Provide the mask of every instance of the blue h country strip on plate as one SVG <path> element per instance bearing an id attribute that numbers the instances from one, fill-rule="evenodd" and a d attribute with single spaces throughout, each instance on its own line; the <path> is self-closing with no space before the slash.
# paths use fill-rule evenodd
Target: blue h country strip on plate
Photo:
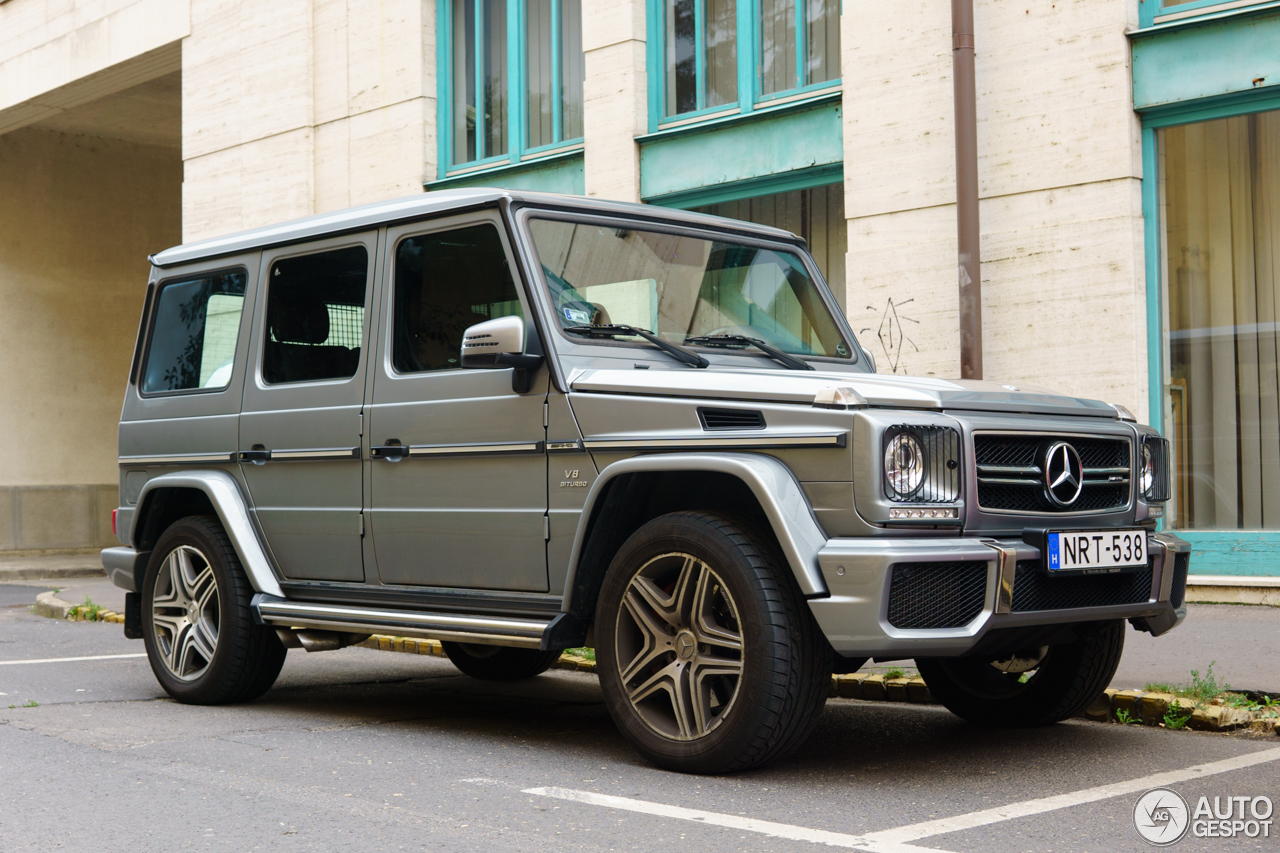
<path id="1" fill-rule="evenodd" d="M 1060 547 L 1060 534 L 1056 533 L 1051 533 L 1048 537 L 1048 569 L 1051 571 L 1061 568 Z"/>

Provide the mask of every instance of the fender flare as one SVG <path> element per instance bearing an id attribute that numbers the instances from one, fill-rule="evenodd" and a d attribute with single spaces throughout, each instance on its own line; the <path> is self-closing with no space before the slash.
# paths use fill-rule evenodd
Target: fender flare
<path id="1" fill-rule="evenodd" d="M 239 557 L 254 591 L 285 598 L 250 518 L 248 508 L 238 484 L 232 476 L 221 470 L 197 470 L 168 473 L 149 480 L 141 490 L 136 505 L 140 508 L 145 507 L 149 493 L 164 488 L 194 488 L 204 493 L 210 500 Z M 131 545 L 137 546 L 135 536 L 141 525 L 134 523 L 131 533 Z"/>
<path id="2" fill-rule="evenodd" d="M 818 564 L 818 554 L 828 540 L 812 511 L 807 498 L 791 470 L 776 458 L 757 454 L 681 453 L 636 456 L 613 463 L 602 470 L 588 491 L 570 554 L 562 611 L 571 612 L 572 592 L 583 549 L 586 545 L 587 529 L 598 501 L 610 482 L 625 474 L 700 471 L 722 473 L 736 477 L 745 483 L 761 505 L 801 590 L 806 598 L 823 597 L 830 594 Z"/>

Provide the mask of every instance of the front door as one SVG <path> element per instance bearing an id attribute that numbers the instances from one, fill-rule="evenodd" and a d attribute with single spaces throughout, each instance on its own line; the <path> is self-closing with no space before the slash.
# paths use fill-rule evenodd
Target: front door
<path id="1" fill-rule="evenodd" d="M 280 571 L 287 580 L 363 581 L 361 423 L 364 394 L 376 234 L 333 239 L 264 253 L 262 281 L 239 430 L 239 455 L 256 517 Z"/>
<path id="2" fill-rule="evenodd" d="M 499 590 L 543 591 L 547 589 L 545 538 L 547 501 L 544 414 L 548 371 L 540 368 L 528 393 L 513 391 L 511 369 L 461 369 L 459 350 L 466 327 L 502 316 L 531 316 L 515 282 L 513 258 L 496 213 L 389 229 L 386 266 L 392 271 L 390 291 L 382 295 L 382 333 L 368 422 L 369 438 L 373 446 L 408 446 L 408 450 L 371 462 L 370 524 L 380 580 L 384 584 Z"/>

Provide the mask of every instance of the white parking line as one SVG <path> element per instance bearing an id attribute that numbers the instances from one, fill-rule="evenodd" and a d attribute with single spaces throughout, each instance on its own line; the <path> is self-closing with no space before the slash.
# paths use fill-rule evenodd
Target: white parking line
<path id="1" fill-rule="evenodd" d="M 876 853 L 918 853 L 927 849 L 935 853 L 946 853 L 937 849 L 914 846 L 908 842 L 1076 806 L 1280 760 L 1280 748 L 1272 748 L 1222 760 L 1055 796 L 1020 802 L 966 814 L 869 833 L 858 836 L 732 815 L 566 788 L 542 787 L 524 789 L 523 793 L 662 817 L 686 820 L 793 840 Z M 477 783 L 488 781 L 471 779 L 462 781 Z"/>
<path id="2" fill-rule="evenodd" d="M 866 837 L 871 841 L 906 842 L 1089 803 L 1127 794 L 1132 794 L 1208 776 L 1242 769 L 1280 759 L 1280 748 L 1272 748 L 1178 770 L 1159 773 L 1127 781 L 1094 787 L 1060 795 L 1011 804 L 962 815 L 870 833 Z"/>
<path id="3" fill-rule="evenodd" d="M 0 661 L 0 666 L 9 665 L 19 665 L 82 661 L 135 658 L 145 657 L 146 653 L 131 653 L 127 654 L 69 657 L 61 658 Z"/>
<path id="4" fill-rule="evenodd" d="M 762 834 L 774 837 L 879 853 L 907 853 L 926 849 L 897 842 L 875 842 L 863 837 L 743 817 L 578 790 L 552 787 L 526 788 L 523 793 L 548 797 L 663 817 L 686 820 L 738 830 Z"/>

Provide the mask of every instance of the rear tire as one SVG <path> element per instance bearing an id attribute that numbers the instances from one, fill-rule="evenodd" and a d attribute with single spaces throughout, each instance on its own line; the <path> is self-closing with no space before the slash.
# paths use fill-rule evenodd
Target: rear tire
<path id="1" fill-rule="evenodd" d="M 1025 728 L 1049 725 L 1078 715 L 1103 692 L 1114 676 L 1123 652 L 1125 622 L 1118 620 L 1098 624 L 1095 629 L 1074 642 L 1045 647 L 1042 658 L 1040 649 L 1025 652 L 1020 663 L 1014 658 L 1001 662 L 980 658 L 923 658 L 915 660 L 918 670 L 934 696 L 953 713 L 973 724 L 994 727 Z"/>
<path id="2" fill-rule="evenodd" d="M 534 677 L 547 670 L 560 658 L 561 650 L 543 650 L 451 642 L 441 642 L 444 650 L 453 664 L 466 675 L 480 680 L 502 682 L 521 680 Z"/>
<path id="3" fill-rule="evenodd" d="M 253 593 L 237 555 L 219 521 L 213 516 L 191 516 L 177 521 L 163 533 L 152 552 L 142 587 L 142 625 L 144 642 L 151 667 L 162 687 L 176 701 L 191 704 L 214 705 L 254 700 L 270 689 L 281 669 L 287 652 L 271 628 L 254 624 L 250 604 Z"/>
<path id="4" fill-rule="evenodd" d="M 740 771 L 785 757 L 802 745 L 816 723 L 829 692 L 831 654 L 786 565 L 775 549 L 740 520 L 710 512 L 679 512 L 653 519 L 628 538 L 612 561 L 601 590 L 596 614 L 597 666 L 608 709 L 622 734 L 652 763 L 668 769 L 698 774 Z"/>

